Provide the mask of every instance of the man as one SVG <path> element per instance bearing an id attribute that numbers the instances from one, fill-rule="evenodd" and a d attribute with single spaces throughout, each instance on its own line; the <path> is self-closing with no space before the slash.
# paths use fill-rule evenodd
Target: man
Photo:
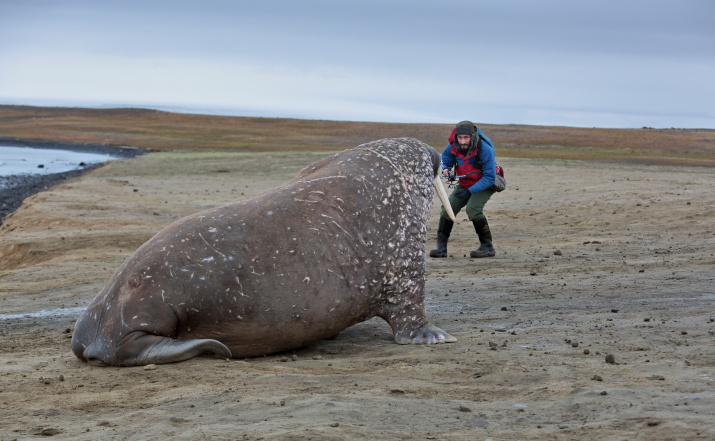
<path id="1" fill-rule="evenodd" d="M 455 173 L 459 178 L 459 183 L 449 197 L 450 204 L 455 215 L 464 207 L 468 217 L 473 224 L 480 243 L 478 248 L 470 252 L 470 258 L 494 257 L 495 251 L 492 242 L 492 237 L 487 220 L 483 213 L 483 208 L 494 192 L 490 187 L 494 184 L 496 176 L 496 169 L 494 148 L 489 138 L 470 121 L 462 121 L 456 125 L 454 132 L 454 138 L 450 137 L 450 143 L 445 149 L 442 155 L 442 167 L 444 176 L 448 176 L 450 168 L 455 167 Z M 437 237 L 437 247 L 429 253 L 431 257 L 439 258 L 447 256 L 447 244 L 454 223 L 450 220 L 443 207 L 441 211 Z"/>

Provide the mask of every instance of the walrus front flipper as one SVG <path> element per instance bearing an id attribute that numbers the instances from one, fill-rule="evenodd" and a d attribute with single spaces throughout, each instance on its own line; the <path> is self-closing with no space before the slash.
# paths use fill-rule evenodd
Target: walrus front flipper
<path id="1" fill-rule="evenodd" d="M 415 330 L 409 330 L 405 329 L 395 332 L 394 335 L 395 342 L 399 344 L 431 344 L 456 342 L 458 340 L 446 332 L 428 322 L 421 327 Z"/>
<path id="2" fill-rule="evenodd" d="M 211 354 L 223 358 L 232 358 L 231 351 L 222 343 L 213 339 L 203 339 L 183 340 L 143 333 L 144 334 L 124 344 L 119 352 L 126 357 L 117 356 L 119 364 L 124 366 L 173 363 L 187 360 L 203 354 Z M 131 352 L 135 352 L 137 356 L 132 356 Z"/>
<path id="3" fill-rule="evenodd" d="M 456 342 L 457 339 L 441 329 L 431 324 L 425 316 L 424 304 L 422 300 L 416 303 L 410 302 L 408 296 L 393 296 L 391 301 L 377 315 L 387 321 L 392 329 L 395 342 L 399 344 L 432 344 Z"/>

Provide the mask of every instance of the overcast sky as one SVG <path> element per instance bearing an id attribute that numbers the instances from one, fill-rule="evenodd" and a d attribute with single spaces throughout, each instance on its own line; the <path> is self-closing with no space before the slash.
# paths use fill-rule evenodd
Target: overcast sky
<path id="1" fill-rule="evenodd" d="M 471 0 L 305 0 L 197 1 L 0 0 L 0 104 L 63 105 L 96 107 L 135 106 L 204 113 L 334 120 L 454 123 L 467 118 L 478 123 L 556 125 L 595 127 L 658 127 L 715 128 L 715 0 L 601 0 L 597 1 Z"/>

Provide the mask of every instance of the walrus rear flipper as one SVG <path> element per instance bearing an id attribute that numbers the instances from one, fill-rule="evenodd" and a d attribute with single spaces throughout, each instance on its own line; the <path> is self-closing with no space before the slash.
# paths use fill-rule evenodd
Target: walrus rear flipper
<path id="1" fill-rule="evenodd" d="M 184 361 L 203 354 L 211 354 L 223 358 L 232 358 L 231 351 L 222 343 L 213 339 L 204 339 L 182 340 L 150 334 L 140 331 L 136 331 L 127 335 L 120 344 L 115 347 L 109 344 L 105 338 L 96 338 L 85 346 L 81 340 L 82 333 L 76 331 L 72 340 L 72 349 L 76 356 L 90 364 L 97 366 L 142 366 L 150 364 L 164 364 Z"/>
<path id="2" fill-rule="evenodd" d="M 118 364 L 124 366 L 140 366 L 150 364 L 162 364 L 173 363 L 187 360 L 203 354 L 211 354 L 223 358 L 232 358 L 231 351 L 222 343 L 213 339 L 203 339 L 183 340 L 143 333 L 145 334 L 135 338 L 118 351 Z M 136 355 L 130 354 L 135 351 Z"/>

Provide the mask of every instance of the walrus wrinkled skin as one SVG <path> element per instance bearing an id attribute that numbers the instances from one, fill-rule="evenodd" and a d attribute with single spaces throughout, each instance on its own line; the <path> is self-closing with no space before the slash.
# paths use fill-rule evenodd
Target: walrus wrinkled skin
<path id="1" fill-rule="evenodd" d="M 381 139 L 335 155 L 304 168 L 285 185 L 242 202 L 201 212 L 175 221 L 150 239 L 123 263 L 77 321 L 70 346 L 77 357 L 95 365 L 127 366 L 179 362 L 205 353 L 226 358 L 252 357 L 298 348 L 335 335 L 350 326 L 378 315 L 390 324 L 397 344 L 424 344 L 457 341 L 453 336 L 430 324 L 425 315 L 425 249 L 427 222 L 433 199 L 433 181 L 440 167 L 440 155 L 431 147 L 413 138 Z"/>

